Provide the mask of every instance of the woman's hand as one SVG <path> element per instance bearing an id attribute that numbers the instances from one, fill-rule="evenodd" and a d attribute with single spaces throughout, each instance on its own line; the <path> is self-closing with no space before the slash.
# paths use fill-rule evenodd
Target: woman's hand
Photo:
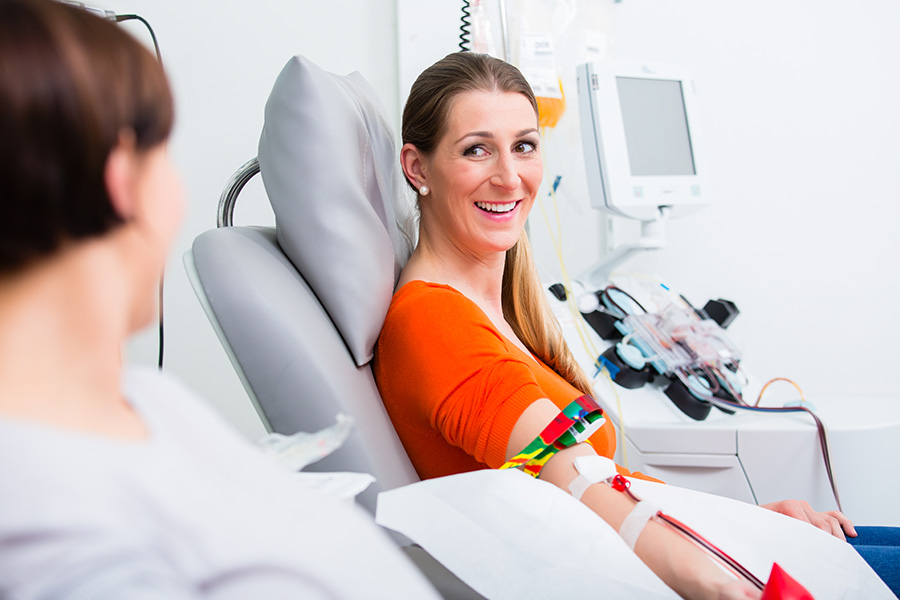
<path id="1" fill-rule="evenodd" d="M 784 500 L 763 505 L 760 507 L 809 523 L 842 540 L 846 539 L 845 534 L 855 538 L 857 534 L 852 523 L 849 518 L 839 511 L 817 512 L 806 501 L 794 500 Z"/>
<path id="2" fill-rule="evenodd" d="M 718 598 L 720 600 L 757 600 L 762 597 L 762 592 L 746 581 L 740 580 L 735 580 L 726 584 L 720 588 Z"/>

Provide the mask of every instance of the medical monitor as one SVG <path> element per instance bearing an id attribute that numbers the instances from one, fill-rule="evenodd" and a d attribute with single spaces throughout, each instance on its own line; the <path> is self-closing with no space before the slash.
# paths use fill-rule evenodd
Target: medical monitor
<path id="1" fill-rule="evenodd" d="M 617 215 L 645 221 L 688 215 L 707 205 L 710 199 L 706 183 L 693 80 L 687 71 L 677 67 L 603 61 L 580 65 L 577 72 L 579 107 L 586 169 L 592 206 Z"/>

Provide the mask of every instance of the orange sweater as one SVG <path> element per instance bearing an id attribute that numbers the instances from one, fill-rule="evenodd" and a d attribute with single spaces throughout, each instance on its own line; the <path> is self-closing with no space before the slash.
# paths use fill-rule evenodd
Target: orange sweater
<path id="1" fill-rule="evenodd" d="M 501 334 L 478 306 L 452 287 L 413 280 L 394 294 L 376 349 L 373 367 L 376 381 L 388 413 L 419 475 L 424 479 L 490 467 L 497 468 L 504 463 L 507 444 L 514 426 L 526 407 L 539 398 L 549 398 L 562 409 L 582 393 L 541 362 L 524 353 Z M 615 431 L 609 419 L 590 439 L 598 454 L 612 457 L 615 451 Z"/>

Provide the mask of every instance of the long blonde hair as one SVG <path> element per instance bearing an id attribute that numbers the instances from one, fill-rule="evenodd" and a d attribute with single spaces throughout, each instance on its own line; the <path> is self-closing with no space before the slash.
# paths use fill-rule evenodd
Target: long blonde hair
<path id="1" fill-rule="evenodd" d="M 482 90 L 520 93 L 528 99 L 537 114 L 537 102 L 531 87 L 516 67 L 502 60 L 483 54 L 459 52 L 447 56 L 424 71 L 413 84 L 403 113 L 401 130 L 403 143 L 411 143 L 422 153 L 431 154 L 444 132 L 454 96 L 467 91 Z M 519 338 L 533 354 L 576 388 L 587 394 L 592 394 L 590 380 L 579 366 L 565 342 L 557 321 L 549 309 L 531 253 L 527 234 L 523 231 L 515 245 L 507 251 L 502 286 L 502 305 L 504 317 Z"/>
<path id="2" fill-rule="evenodd" d="M 527 233 L 523 230 L 516 244 L 506 252 L 501 298 L 504 317 L 519 338 L 533 354 L 576 388 L 588 395 L 593 395 L 591 381 L 577 362 L 565 341 L 558 323 L 549 306 L 532 256 Z"/>

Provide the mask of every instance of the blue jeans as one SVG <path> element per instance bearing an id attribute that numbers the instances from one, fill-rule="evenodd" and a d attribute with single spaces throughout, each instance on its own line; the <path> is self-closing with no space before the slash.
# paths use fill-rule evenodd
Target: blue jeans
<path id="1" fill-rule="evenodd" d="M 847 541 L 854 546 L 857 551 L 887 585 L 896 596 L 900 597 L 900 527 L 865 527 L 861 526 L 855 528 L 858 534 L 855 538 L 847 537 Z"/>

